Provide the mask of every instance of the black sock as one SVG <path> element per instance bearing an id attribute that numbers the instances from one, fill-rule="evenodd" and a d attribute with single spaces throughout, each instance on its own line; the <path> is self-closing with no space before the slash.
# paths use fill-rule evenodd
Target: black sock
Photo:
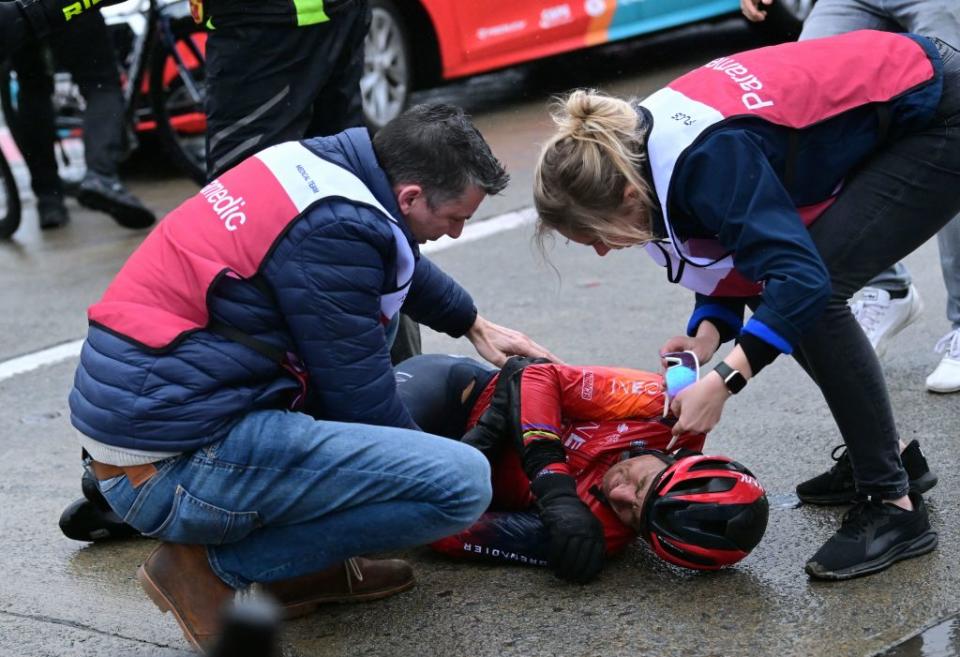
<path id="1" fill-rule="evenodd" d="M 898 290 L 888 290 L 891 299 L 902 299 L 906 297 L 909 292 L 909 287 L 908 289 Z"/>

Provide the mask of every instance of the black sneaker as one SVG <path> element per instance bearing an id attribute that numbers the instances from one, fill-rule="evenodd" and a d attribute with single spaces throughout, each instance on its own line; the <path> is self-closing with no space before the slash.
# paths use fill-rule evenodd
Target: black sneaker
<path id="1" fill-rule="evenodd" d="M 37 203 L 37 209 L 39 220 L 39 225 L 42 230 L 49 230 L 62 227 L 69 223 L 70 217 L 64 204 L 62 199 L 58 196 L 52 195 L 48 196 L 47 195 L 38 196 Z"/>
<path id="2" fill-rule="evenodd" d="M 837 462 L 830 470 L 800 484 L 796 488 L 797 496 L 805 503 L 821 505 L 836 505 L 852 503 L 856 498 L 856 491 L 851 462 L 844 445 L 838 445 L 830 455 Z M 938 482 L 937 476 L 931 472 L 917 440 L 912 440 L 901 454 L 901 460 L 909 478 L 910 491 L 922 494 L 933 488 Z"/>
<path id="3" fill-rule="evenodd" d="M 898 561 L 928 553 L 937 547 L 938 535 L 931 529 L 925 504 L 919 494 L 911 493 L 910 498 L 914 506 L 914 511 L 907 511 L 877 499 L 861 500 L 845 514 L 840 528 L 818 551 L 804 567 L 808 575 L 816 579 L 833 580 L 845 580 L 884 570 Z"/>
<path id="4" fill-rule="evenodd" d="M 113 217 L 119 225 L 133 229 L 145 228 L 153 224 L 156 219 L 155 215 L 147 208 L 131 193 L 122 184 L 119 179 L 104 176 L 89 170 L 78 186 L 77 199 L 80 204 L 88 208 L 104 212 Z"/>
<path id="5" fill-rule="evenodd" d="M 67 507 L 61 514 L 59 525 L 64 535 L 74 540 L 92 542 L 98 542 L 110 539 L 121 539 L 140 535 L 138 531 L 126 523 L 112 510 L 100 491 L 95 479 L 88 471 L 84 471 L 81 483 L 84 497 L 77 500 Z"/>

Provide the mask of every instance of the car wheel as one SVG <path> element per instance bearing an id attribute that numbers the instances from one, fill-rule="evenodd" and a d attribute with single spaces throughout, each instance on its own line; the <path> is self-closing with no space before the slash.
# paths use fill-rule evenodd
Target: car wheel
<path id="1" fill-rule="evenodd" d="M 405 108 L 409 97 L 412 81 L 412 66 L 409 43 L 409 32 L 400 13 L 391 0 L 371 0 L 372 15 L 370 28 L 365 40 L 364 71 L 360 84 L 365 118 L 368 125 L 372 130 L 377 130 L 401 113 Z"/>

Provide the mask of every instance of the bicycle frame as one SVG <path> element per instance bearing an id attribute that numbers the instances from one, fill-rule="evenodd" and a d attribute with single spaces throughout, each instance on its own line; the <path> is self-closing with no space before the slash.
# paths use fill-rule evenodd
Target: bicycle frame
<path id="1" fill-rule="evenodd" d="M 199 103 L 203 97 L 189 72 L 189 68 L 171 30 L 171 21 L 189 16 L 188 0 L 145 0 L 133 11 L 129 11 L 122 5 L 105 8 L 102 12 L 109 26 L 124 22 L 129 24 L 134 35 L 131 51 L 127 59 L 122 89 L 127 124 L 136 131 L 147 130 L 154 128 L 150 106 L 138 107 L 138 98 L 149 96 L 149 87 L 146 75 L 155 43 L 159 38 L 168 57 L 172 58 L 174 70 L 193 100 Z M 189 49 L 190 55 L 197 61 L 203 61 L 203 55 L 194 42 L 179 42 Z M 176 10 L 177 5 L 184 9 Z"/>

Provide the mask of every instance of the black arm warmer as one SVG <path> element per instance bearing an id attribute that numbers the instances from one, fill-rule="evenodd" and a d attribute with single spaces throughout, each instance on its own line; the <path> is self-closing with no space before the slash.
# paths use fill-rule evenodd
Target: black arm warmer
<path id="1" fill-rule="evenodd" d="M 738 343 L 742 348 L 751 368 L 752 375 L 755 376 L 766 366 L 773 362 L 781 353 L 780 351 L 768 343 L 750 333 L 742 333 L 739 338 Z"/>

